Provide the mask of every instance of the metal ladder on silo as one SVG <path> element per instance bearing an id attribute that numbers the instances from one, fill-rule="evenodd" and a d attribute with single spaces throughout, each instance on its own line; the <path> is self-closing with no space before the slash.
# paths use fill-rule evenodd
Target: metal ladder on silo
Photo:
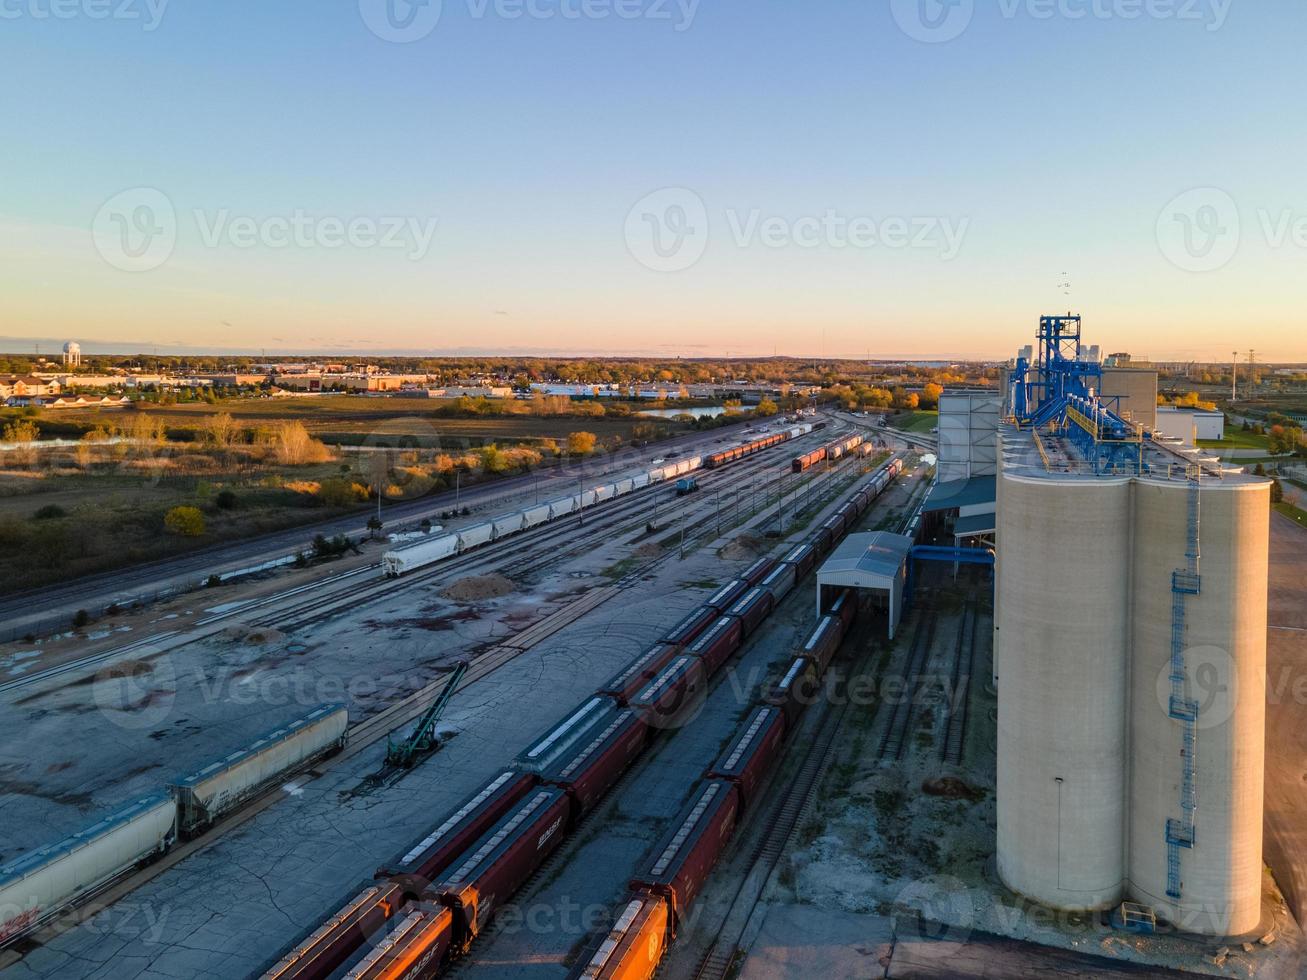
<path id="1" fill-rule="evenodd" d="M 1186 567 L 1172 572 L 1172 613 L 1169 716 L 1182 723 L 1182 747 L 1183 769 L 1180 797 L 1181 818 L 1168 818 L 1166 825 L 1167 861 L 1167 895 L 1176 901 L 1181 897 L 1181 848 L 1193 848 L 1195 839 L 1196 793 L 1196 732 L 1200 703 L 1192 697 L 1185 655 L 1186 643 L 1186 605 L 1188 597 L 1201 594 L 1200 551 L 1201 486 L 1200 473 L 1195 469 L 1190 471 L 1187 507 Z"/>

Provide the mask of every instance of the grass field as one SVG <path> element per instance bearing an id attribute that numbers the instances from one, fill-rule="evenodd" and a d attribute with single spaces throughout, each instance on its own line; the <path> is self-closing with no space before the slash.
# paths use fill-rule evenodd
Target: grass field
<path id="1" fill-rule="evenodd" d="M 1282 502 L 1274 505 L 1274 509 L 1294 521 L 1300 526 L 1307 527 L 1307 512 L 1287 502 Z"/>
<path id="2" fill-rule="evenodd" d="M 1243 430 L 1237 427 L 1227 427 L 1224 438 L 1220 440 L 1198 440 L 1197 444 L 1200 448 L 1217 449 L 1241 449 L 1258 450 L 1269 452 L 1268 440 L 1266 436 Z"/>
<path id="3" fill-rule="evenodd" d="M 915 411 L 897 416 L 891 417 L 890 426 L 904 431 L 927 435 L 931 434 L 931 430 L 937 427 L 939 416 L 937 411 Z"/>

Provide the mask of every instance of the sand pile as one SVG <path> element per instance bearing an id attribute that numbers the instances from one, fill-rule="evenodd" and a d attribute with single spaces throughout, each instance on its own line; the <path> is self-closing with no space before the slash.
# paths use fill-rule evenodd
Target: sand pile
<path id="1" fill-rule="evenodd" d="M 633 556 L 639 558 L 655 558 L 661 556 L 664 552 L 664 548 L 656 542 L 646 542 L 633 550 Z"/>
<path id="2" fill-rule="evenodd" d="M 499 573 L 479 576 L 469 576 L 454 582 L 441 593 L 446 598 L 460 602 L 468 602 L 492 599 L 504 596 L 516 591 L 516 583 Z"/>
<path id="3" fill-rule="evenodd" d="M 719 557 L 725 560 L 746 560 L 755 558 L 770 550 L 770 544 L 750 534 L 741 534 L 725 545 L 718 552 Z"/>

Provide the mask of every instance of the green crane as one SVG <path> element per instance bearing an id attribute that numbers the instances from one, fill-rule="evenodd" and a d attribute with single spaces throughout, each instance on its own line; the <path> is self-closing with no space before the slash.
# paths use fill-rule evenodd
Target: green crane
<path id="1" fill-rule="evenodd" d="M 388 738 L 386 765 L 408 768 L 412 766 L 420 755 L 438 748 L 439 741 L 435 734 L 435 726 L 468 668 L 468 662 L 459 661 L 441 693 L 423 713 L 409 736 L 401 742 L 395 742 Z"/>

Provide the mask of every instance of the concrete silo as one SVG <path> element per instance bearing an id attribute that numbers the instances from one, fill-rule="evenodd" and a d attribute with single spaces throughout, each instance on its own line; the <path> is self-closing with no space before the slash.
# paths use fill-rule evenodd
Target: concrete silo
<path id="1" fill-rule="evenodd" d="M 1203 480 L 1200 491 L 1182 481 L 1139 480 L 1136 487 L 1134 583 L 1132 619 L 1129 892 L 1186 931 L 1234 936 L 1257 929 L 1261 912 L 1262 837 L 1269 506 L 1269 486 L 1264 480 L 1245 479 Z M 1187 567 L 1190 540 L 1196 541 L 1194 588 L 1173 587 L 1173 572 Z M 1171 703 L 1175 685 L 1193 710 Z"/>
<path id="2" fill-rule="evenodd" d="M 1132 490 L 1128 479 L 1054 478 L 1049 474 L 1032 475 L 1009 460 L 998 480 L 998 563 L 996 580 L 995 649 L 1001 652 L 998 667 L 998 870 L 1004 882 L 1015 891 L 1058 909 L 1098 909 L 1120 902 L 1125 878 L 1127 665 Z"/>

